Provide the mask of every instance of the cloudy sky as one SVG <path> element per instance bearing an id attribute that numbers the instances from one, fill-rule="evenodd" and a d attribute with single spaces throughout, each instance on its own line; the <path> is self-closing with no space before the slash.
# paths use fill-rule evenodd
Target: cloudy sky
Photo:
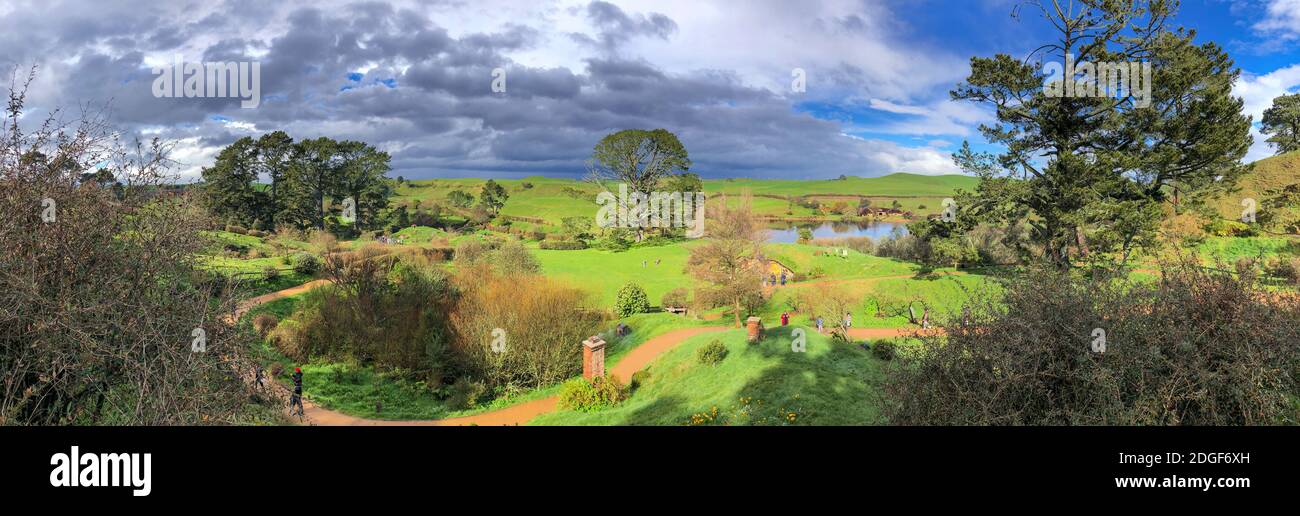
<path id="1" fill-rule="evenodd" d="M 412 178 L 471 176 L 580 175 L 593 145 L 606 133 L 625 128 L 667 128 L 680 136 L 701 175 L 806 178 L 909 172 L 931 174 L 958 173 L 948 156 L 965 138 L 984 146 L 975 128 L 990 115 L 971 105 L 949 101 L 947 92 L 967 74 L 969 57 L 1004 52 L 1021 57 L 1052 37 L 1046 22 L 1032 15 L 1011 17 L 1016 0 L 675 0 L 596 2 L 577 0 L 318 1 L 212 0 L 154 2 L 105 0 L 0 0 L 0 68 L 40 67 L 29 97 L 33 111 L 111 102 L 113 122 L 125 132 L 174 140 L 182 176 L 195 177 L 221 147 L 240 137 L 283 128 L 297 139 L 320 136 L 364 140 L 392 153 L 394 174 Z M 1300 0 L 1186 0 L 1176 22 L 1227 48 L 1244 72 L 1237 89 L 1256 121 L 1274 96 L 1300 88 Z M 186 61 L 255 61 L 260 63 L 261 105 L 244 110 L 237 99 L 155 98 L 153 68 L 170 64 L 178 54 Z M 493 69 L 505 69 L 505 93 L 492 91 Z M 806 91 L 792 91 L 792 69 L 806 72 Z M 1270 154 L 1259 135 L 1250 160 Z"/>

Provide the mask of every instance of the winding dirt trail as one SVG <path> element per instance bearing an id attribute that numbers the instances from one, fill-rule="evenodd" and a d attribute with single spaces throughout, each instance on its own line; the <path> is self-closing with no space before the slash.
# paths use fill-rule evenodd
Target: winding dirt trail
<path id="1" fill-rule="evenodd" d="M 314 425 L 339 426 L 462 426 L 466 425 L 489 426 L 521 425 L 538 416 L 556 410 L 558 405 L 558 396 L 545 397 L 504 408 L 462 417 L 433 420 L 411 420 L 401 421 L 379 420 L 355 417 L 320 407 L 310 403 L 305 404 L 305 415 Z M 610 372 L 626 383 L 633 373 L 645 367 L 661 354 L 679 345 L 695 335 L 732 329 L 725 326 L 710 326 L 679 329 L 649 339 L 630 352 L 611 368 Z"/>
<path id="2" fill-rule="evenodd" d="M 381 420 L 356 417 L 322 407 L 304 398 L 304 420 L 312 425 L 335 426 L 498 426 L 521 425 L 540 415 L 554 411 L 558 408 L 558 396 L 550 396 L 483 413 L 453 418 L 429 420 Z M 643 369 L 661 355 L 697 335 L 728 330 L 733 326 L 706 326 L 678 329 L 650 338 L 631 351 L 610 368 L 610 372 L 626 383 L 636 371 Z M 241 303 L 237 311 L 237 317 L 258 305 L 294 295 L 328 284 L 328 280 L 316 280 L 296 287 L 251 298 Z M 854 328 L 849 331 L 850 336 L 857 338 L 883 338 L 909 335 L 914 331 L 910 328 Z"/>
<path id="3" fill-rule="evenodd" d="M 259 305 L 280 299 L 292 296 L 329 284 L 329 280 L 321 279 L 317 279 L 295 287 L 258 296 L 240 302 L 237 307 L 233 318 L 237 320 L 251 309 Z"/>

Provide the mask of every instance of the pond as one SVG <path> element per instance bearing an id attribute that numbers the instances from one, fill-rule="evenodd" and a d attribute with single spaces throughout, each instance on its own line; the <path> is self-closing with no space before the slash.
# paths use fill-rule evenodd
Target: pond
<path id="1" fill-rule="evenodd" d="M 797 243 L 799 228 L 805 227 L 812 230 L 813 238 L 869 237 L 876 241 L 889 236 L 896 227 L 903 233 L 908 232 L 904 223 L 881 222 L 844 222 L 782 223 L 769 225 L 769 236 L 768 241 L 774 243 Z"/>

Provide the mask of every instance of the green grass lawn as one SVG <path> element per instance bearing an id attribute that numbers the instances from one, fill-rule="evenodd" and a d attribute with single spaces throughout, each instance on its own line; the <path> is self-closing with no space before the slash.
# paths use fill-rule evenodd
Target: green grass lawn
<path id="1" fill-rule="evenodd" d="M 1277 255 L 1300 255 L 1300 241 L 1283 237 L 1259 236 L 1261 237 L 1209 237 L 1195 249 L 1203 261 L 1211 265 L 1217 262 L 1231 264 L 1240 258 L 1250 258 L 1271 257 Z"/>
<path id="2" fill-rule="evenodd" d="M 695 284 L 684 271 L 690 248 L 696 246 L 696 241 L 671 245 L 650 247 L 637 247 L 621 252 L 616 252 L 594 249 L 561 251 L 535 249 L 534 253 L 541 264 L 544 275 L 566 281 L 591 293 L 593 305 L 604 308 L 612 308 L 617 290 L 629 282 L 635 282 L 645 290 L 651 304 L 658 306 L 663 295 L 672 289 L 680 287 L 690 288 Z"/>
<path id="3" fill-rule="evenodd" d="M 563 409 L 534 419 L 529 425 L 670 425 L 703 424 L 756 425 L 866 425 L 883 423 L 875 398 L 883 364 L 857 345 L 837 344 L 813 331 L 807 331 L 806 352 L 798 353 L 791 351 L 790 327 L 771 329 L 764 340 L 754 345 L 746 344 L 742 329 L 696 336 L 665 354 L 648 366 L 649 380 L 617 407 L 594 413 L 577 412 Z M 696 349 L 715 339 L 721 340 L 729 350 L 727 357 L 715 367 L 697 363 Z"/>
<path id="4" fill-rule="evenodd" d="M 951 275 L 944 271 L 906 278 L 862 279 L 836 283 L 833 288 L 846 290 L 862 301 L 852 306 L 853 326 L 864 328 L 893 328 L 906 326 L 910 323 L 905 315 L 888 315 L 878 318 L 878 305 L 889 307 L 901 307 L 914 300 L 923 301 L 931 310 L 931 324 L 960 313 L 961 306 L 973 296 L 997 296 L 1001 292 L 1000 285 L 989 278 L 978 274 Z M 759 315 L 769 327 L 776 325 L 782 312 L 793 311 L 792 324 L 813 324 L 814 313 L 805 308 L 795 311 L 800 292 L 818 293 L 816 285 L 802 286 L 796 284 L 776 290 L 770 301 Z M 828 327 L 841 314 L 822 314 Z M 922 314 L 922 304 L 916 305 L 918 319 Z"/>

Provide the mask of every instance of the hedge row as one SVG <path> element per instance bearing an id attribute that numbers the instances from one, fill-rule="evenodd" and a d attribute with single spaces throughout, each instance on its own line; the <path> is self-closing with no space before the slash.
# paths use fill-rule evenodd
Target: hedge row
<path id="1" fill-rule="evenodd" d="M 550 250 L 580 250 L 585 249 L 588 247 L 586 243 L 582 241 L 547 240 L 540 242 L 539 249 Z"/>

